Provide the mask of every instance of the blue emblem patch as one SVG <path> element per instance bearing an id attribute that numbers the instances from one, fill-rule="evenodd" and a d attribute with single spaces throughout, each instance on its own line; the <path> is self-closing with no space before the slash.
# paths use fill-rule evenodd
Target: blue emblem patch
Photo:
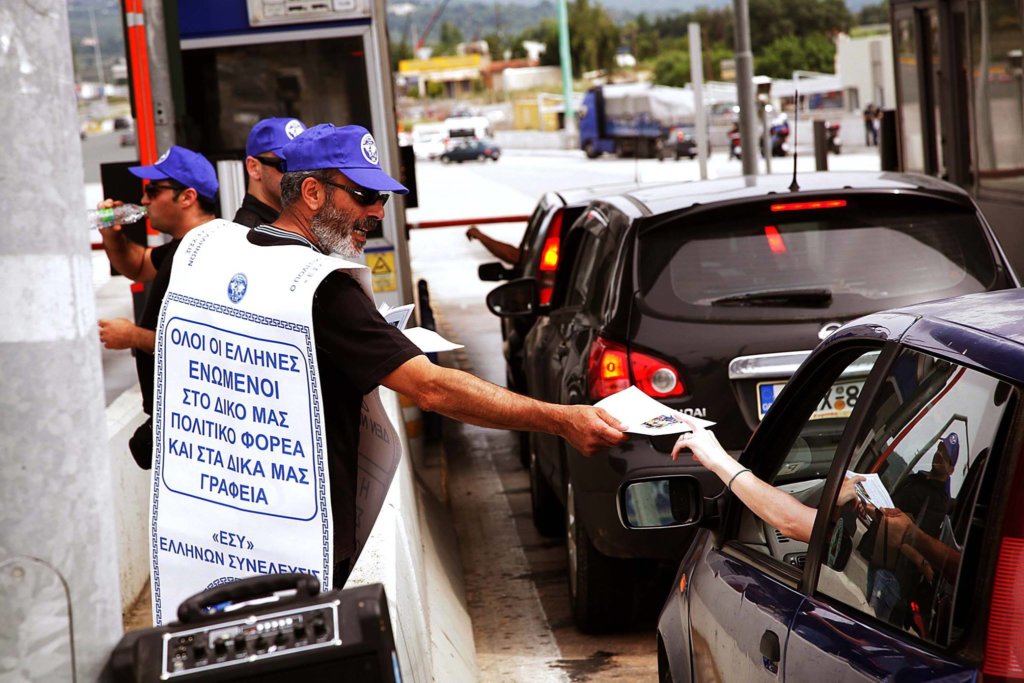
<path id="1" fill-rule="evenodd" d="M 227 291 L 228 296 L 231 301 L 236 304 L 240 302 L 244 296 L 247 290 L 247 277 L 242 273 L 238 273 L 232 277 L 228 284 Z"/>

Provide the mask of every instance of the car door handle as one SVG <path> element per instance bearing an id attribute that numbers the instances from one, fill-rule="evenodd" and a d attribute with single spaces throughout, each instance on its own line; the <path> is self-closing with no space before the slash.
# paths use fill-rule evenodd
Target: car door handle
<path id="1" fill-rule="evenodd" d="M 766 670 L 774 674 L 778 674 L 778 663 L 781 658 L 780 642 L 776 632 L 767 629 L 763 634 L 760 641 L 760 652 L 762 656 L 762 662 Z"/>

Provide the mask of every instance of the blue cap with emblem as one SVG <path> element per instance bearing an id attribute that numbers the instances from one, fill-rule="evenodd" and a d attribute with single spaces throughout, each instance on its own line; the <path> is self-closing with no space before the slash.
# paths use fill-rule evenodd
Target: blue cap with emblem
<path id="1" fill-rule="evenodd" d="M 299 120 L 295 118 L 267 118 L 256 123 L 251 130 L 248 139 L 245 150 L 246 156 L 254 156 L 269 152 L 283 158 L 282 149 L 302 132 L 306 130 L 306 126 Z"/>
<path id="2" fill-rule="evenodd" d="M 172 179 L 188 187 L 194 188 L 198 194 L 211 201 L 215 199 L 219 186 L 217 176 L 213 166 L 204 156 L 191 150 L 175 145 L 166 151 L 153 165 L 129 167 L 129 171 L 137 177 L 150 180 Z"/>
<path id="3" fill-rule="evenodd" d="M 950 433 L 939 441 L 944 447 L 951 464 L 955 465 L 958 459 L 959 451 L 959 440 L 958 435 L 954 432 Z"/>
<path id="4" fill-rule="evenodd" d="M 408 189 L 383 171 L 379 164 L 377 147 L 371 134 L 363 127 L 354 125 L 338 127 L 328 123 L 311 127 L 299 135 L 283 149 L 286 162 L 286 172 L 309 171 L 327 169 L 337 169 L 353 182 L 367 189 L 406 194 Z"/>

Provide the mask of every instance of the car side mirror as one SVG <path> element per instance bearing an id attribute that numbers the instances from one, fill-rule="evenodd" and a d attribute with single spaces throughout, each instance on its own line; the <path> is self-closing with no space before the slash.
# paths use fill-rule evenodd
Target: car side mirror
<path id="1" fill-rule="evenodd" d="M 539 307 L 538 291 L 536 281 L 532 278 L 521 278 L 499 286 L 490 292 L 486 298 L 487 307 L 494 315 L 504 318 L 529 317 L 537 314 Z"/>
<path id="2" fill-rule="evenodd" d="M 703 490 L 699 479 L 691 475 L 670 475 L 629 481 L 625 482 L 620 489 L 617 502 L 620 521 L 627 529 L 658 529 L 693 526 L 701 523 L 705 510 Z"/>
<path id="3" fill-rule="evenodd" d="M 510 280 L 513 276 L 514 272 L 513 268 L 509 268 L 498 262 L 491 262 L 479 265 L 478 270 L 478 276 L 481 281 L 499 281 Z"/>

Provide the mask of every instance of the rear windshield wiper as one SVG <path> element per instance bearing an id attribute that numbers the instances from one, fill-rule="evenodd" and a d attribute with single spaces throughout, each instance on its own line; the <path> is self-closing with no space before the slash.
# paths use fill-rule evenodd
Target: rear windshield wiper
<path id="1" fill-rule="evenodd" d="M 829 289 L 815 288 L 807 288 L 803 289 L 781 289 L 761 290 L 726 296 L 714 299 L 709 302 L 711 306 L 796 306 L 819 307 L 828 306 L 832 301 L 832 293 Z"/>

